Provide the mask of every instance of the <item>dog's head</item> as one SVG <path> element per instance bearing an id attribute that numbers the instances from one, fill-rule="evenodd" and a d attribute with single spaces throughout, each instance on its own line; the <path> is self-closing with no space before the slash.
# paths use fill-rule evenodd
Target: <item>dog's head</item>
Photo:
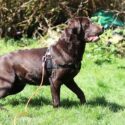
<path id="1" fill-rule="evenodd" d="M 99 25 L 92 23 L 90 19 L 86 17 L 75 17 L 77 18 L 69 19 L 68 22 L 68 27 L 72 29 L 74 29 L 75 33 L 79 34 L 81 33 L 85 36 L 83 37 L 86 42 L 90 42 L 97 41 L 99 38 L 99 34 L 100 36 L 103 32 L 103 27 Z"/>

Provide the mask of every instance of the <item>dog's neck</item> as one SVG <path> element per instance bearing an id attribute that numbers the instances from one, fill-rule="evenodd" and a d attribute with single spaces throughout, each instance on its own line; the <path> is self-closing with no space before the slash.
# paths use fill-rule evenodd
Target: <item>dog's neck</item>
<path id="1" fill-rule="evenodd" d="M 70 56 L 74 57 L 72 58 L 78 61 L 81 61 L 82 59 L 82 58 L 85 48 L 84 34 L 80 31 L 78 34 L 76 30 L 78 29 L 73 29 L 75 30 L 67 28 L 62 34 L 62 35 L 59 40 L 57 44 L 58 45 L 62 46 L 62 50 L 63 48 L 64 50 L 67 54 L 70 54 Z"/>
<path id="2" fill-rule="evenodd" d="M 74 30 L 69 28 L 68 28 L 66 29 L 65 29 L 58 41 L 55 45 L 51 46 L 52 56 L 54 55 L 58 55 L 57 57 L 55 56 L 54 58 L 59 58 L 57 59 L 59 63 L 71 63 L 69 62 L 73 63 L 77 63 L 81 62 L 83 54 L 85 49 L 85 45 L 84 36 L 83 32 L 81 30 L 78 34 L 76 30 L 75 32 L 75 28 Z M 61 62 L 59 57 L 64 57 L 61 59 L 63 59 Z"/>

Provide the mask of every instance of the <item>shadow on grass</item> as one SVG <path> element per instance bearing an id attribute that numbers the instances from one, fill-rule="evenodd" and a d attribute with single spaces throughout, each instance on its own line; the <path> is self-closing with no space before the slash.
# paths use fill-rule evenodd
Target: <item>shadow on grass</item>
<path id="1" fill-rule="evenodd" d="M 118 66 L 118 69 L 122 69 L 125 70 L 125 66 Z"/>
<path id="2" fill-rule="evenodd" d="M 87 102 L 85 105 L 90 106 L 94 106 L 92 107 L 96 106 L 107 107 L 113 112 L 119 112 L 117 111 L 125 109 L 125 107 L 118 104 L 112 102 L 108 102 L 104 97 L 98 97 L 94 99 Z M 44 97 L 40 97 L 38 98 L 34 98 L 30 101 L 29 106 L 32 107 L 39 107 L 47 105 L 52 105 L 52 103 L 50 99 Z M 18 98 L 14 99 L 16 98 L 9 99 L 3 104 L 1 105 L 6 105 L 8 104 L 13 106 L 24 105 L 27 103 L 28 99 L 27 97 L 20 97 Z M 79 101 L 79 100 L 74 101 L 76 100 L 74 100 L 65 99 L 61 100 L 61 107 L 64 108 L 69 109 L 67 108 L 78 107 L 81 105 Z"/>
<path id="3" fill-rule="evenodd" d="M 52 105 L 52 104 L 51 100 L 52 101 L 49 97 L 49 99 L 44 97 L 37 97 L 39 98 L 35 98 L 31 99 L 30 104 L 29 102 L 29 106 L 34 107 L 39 107 L 47 105 Z M 3 103 L 2 105 L 8 105 L 8 104 L 13 106 L 24 105 L 26 104 L 29 98 L 22 96 L 18 98 L 12 98 L 8 99 L 4 102 Z M 70 108 L 75 106 L 76 107 L 80 105 L 79 99 L 78 101 L 76 101 L 67 99 L 63 99 L 62 101 L 61 99 L 61 107 L 66 108 Z"/>
<path id="4" fill-rule="evenodd" d="M 112 102 L 108 102 L 104 97 L 99 97 L 95 98 L 95 99 L 88 102 L 87 101 L 87 105 L 96 106 L 107 107 L 113 112 L 118 112 L 120 110 L 124 110 L 125 108 L 125 107 L 118 104 Z"/>
<path id="5" fill-rule="evenodd" d="M 7 99 L 7 101 L 3 104 L 5 105 L 9 104 L 13 106 L 22 105 L 26 105 L 26 104 L 29 99 L 29 98 L 22 96 L 23 97 L 15 98 Z M 51 103 L 49 99 L 43 97 L 40 97 L 36 98 L 31 99 L 30 103 L 29 101 L 29 106 L 34 106 L 32 107 L 37 106 L 35 107 L 46 105 L 50 105 Z"/>
<path id="6" fill-rule="evenodd" d="M 95 62 L 95 64 L 100 66 L 104 64 L 105 63 L 111 64 L 113 62 L 109 59 L 97 59 Z"/>
<path id="7" fill-rule="evenodd" d="M 78 99 L 78 101 L 66 99 L 63 99 L 61 102 L 61 106 L 64 108 L 69 109 L 67 108 L 78 107 L 80 105 L 81 105 L 79 101 Z"/>

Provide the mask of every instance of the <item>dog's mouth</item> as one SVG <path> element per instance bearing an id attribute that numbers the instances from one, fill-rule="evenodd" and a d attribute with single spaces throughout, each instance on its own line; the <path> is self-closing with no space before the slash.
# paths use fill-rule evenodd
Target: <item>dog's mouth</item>
<path id="1" fill-rule="evenodd" d="M 90 35 L 92 36 L 88 36 L 87 39 L 88 42 L 94 42 L 98 40 L 99 40 L 99 36 L 95 35 Z"/>

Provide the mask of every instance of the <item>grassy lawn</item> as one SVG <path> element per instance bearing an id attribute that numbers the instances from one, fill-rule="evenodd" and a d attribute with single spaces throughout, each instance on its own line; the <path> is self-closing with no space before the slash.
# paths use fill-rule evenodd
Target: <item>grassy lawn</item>
<path id="1" fill-rule="evenodd" d="M 0 110 L 0 125 L 14 125 L 14 116 L 18 116 L 16 120 L 16 125 L 124 125 L 125 123 L 125 59 L 113 58 L 113 62 L 105 62 L 105 61 L 100 64 L 96 63 L 92 58 L 94 57 L 89 57 L 87 53 L 85 53 L 82 67 L 80 72 L 75 78 L 75 80 L 80 87 L 84 92 L 86 96 L 87 103 L 84 105 L 80 105 L 79 101 L 75 95 L 63 85 L 61 91 L 61 107 L 58 109 L 54 109 L 51 104 L 51 97 L 50 88 L 48 85 L 47 87 L 43 86 L 36 97 L 33 98 L 28 107 L 28 113 L 23 112 L 27 101 L 31 95 L 36 89 L 37 87 L 27 85 L 24 90 L 20 93 L 12 96 L 9 96 L 5 98 L 0 100 L 0 104 L 7 110 Z M 0 41 L 0 54 L 2 54 L 15 50 L 19 49 L 24 47 L 18 47 L 17 45 L 13 45 L 9 44 L 3 45 L 3 41 Z M 29 48 L 38 47 L 37 43 L 27 47 Z"/>

